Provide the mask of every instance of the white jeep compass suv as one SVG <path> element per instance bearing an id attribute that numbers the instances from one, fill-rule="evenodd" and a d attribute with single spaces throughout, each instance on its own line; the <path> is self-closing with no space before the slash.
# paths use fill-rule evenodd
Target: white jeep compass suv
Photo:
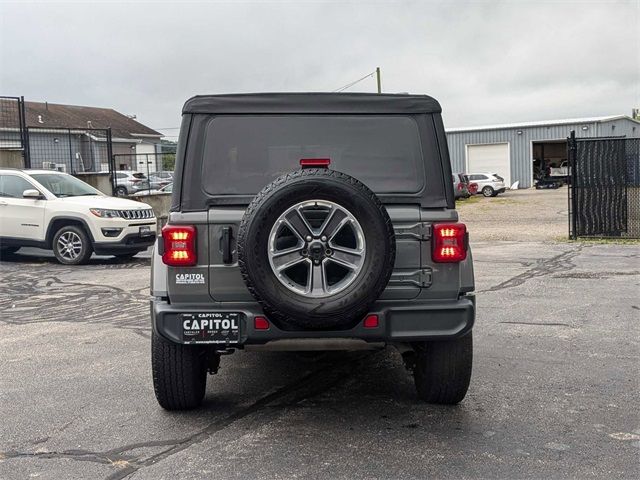
<path id="1" fill-rule="evenodd" d="M 51 249 L 60 263 L 71 265 L 87 263 L 93 252 L 102 255 L 113 255 L 124 258 L 131 257 L 154 244 L 156 235 L 156 221 L 153 211 L 148 205 L 135 201 L 107 196 L 84 182 L 68 174 L 49 170 L 34 170 L 0 169 L 0 254 L 15 253 L 19 248 L 27 246 Z"/>

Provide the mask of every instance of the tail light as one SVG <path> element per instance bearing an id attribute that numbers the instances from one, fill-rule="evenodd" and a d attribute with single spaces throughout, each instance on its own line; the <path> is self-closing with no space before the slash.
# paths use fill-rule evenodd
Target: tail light
<path id="1" fill-rule="evenodd" d="M 196 246 L 196 230 L 194 226 L 179 226 L 167 225 L 162 229 L 163 247 L 162 260 L 166 265 L 173 266 L 192 266 L 197 263 Z"/>
<path id="2" fill-rule="evenodd" d="M 453 223 L 449 224 L 433 224 L 433 245 L 432 258 L 434 262 L 441 263 L 455 263 L 460 262 L 466 259 L 467 251 L 467 235 L 466 226 L 461 223 Z"/>
<path id="3" fill-rule="evenodd" d="M 458 183 L 457 188 L 460 191 L 462 191 L 464 187 L 464 184 L 462 183 Z"/>
<path id="4" fill-rule="evenodd" d="M 300 159 L 300 163 L 301 167 L 306 168 L 328 168 L 330 164 L 330 158 L 304 158 Z"/>

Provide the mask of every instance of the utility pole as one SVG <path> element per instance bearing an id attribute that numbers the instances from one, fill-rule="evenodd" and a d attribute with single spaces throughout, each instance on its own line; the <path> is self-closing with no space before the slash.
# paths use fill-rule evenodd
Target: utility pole
<path id="1" fill-rule="evenodd" d="M 378 94 L 382 93 L 381 92 L 381 76 L 380 67 L 376 67 L 377 86 Z"/>

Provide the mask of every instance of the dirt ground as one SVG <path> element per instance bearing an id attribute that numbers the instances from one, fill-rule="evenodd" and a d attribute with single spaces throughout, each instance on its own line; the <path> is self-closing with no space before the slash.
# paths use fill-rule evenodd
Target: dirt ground
<path id="1" fill-rule="evenodd" d="M 556 190 L 538 190 L 532 189 L 509 191 L 492 198 L 486 198 L 481 195 L 476 195 L 468 199 L 456 201 L 456 206 L 460 216 L 460 220 L 467 225 L 472 241 L 504 240 L 509 241 L 537 241 L 550 242 L 568 239 L 568 209 L 567 188 L 563 187 Z"/>

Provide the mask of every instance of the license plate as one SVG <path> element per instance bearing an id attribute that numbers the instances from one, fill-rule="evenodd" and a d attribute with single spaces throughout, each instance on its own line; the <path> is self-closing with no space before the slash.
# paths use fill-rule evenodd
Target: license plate
<path id="1" fill-rule="evenodd" d="M 236 312 L 217 312 L 215 313 L 190 313 L 180 314 L 178 318 L 182 326 L 183 334 L 183 341 L 187 343 L 208 343 L 235 344 L 239 343 L 240 337 L 240 324 L 243 314 Z"/>
<path id="2" fill-rule="evenodd" d="M 140 226 L 139 229 L 139 235 L 142 237 L 150 236 L 151 235 L 151 231 L 150 226 Z"/>

